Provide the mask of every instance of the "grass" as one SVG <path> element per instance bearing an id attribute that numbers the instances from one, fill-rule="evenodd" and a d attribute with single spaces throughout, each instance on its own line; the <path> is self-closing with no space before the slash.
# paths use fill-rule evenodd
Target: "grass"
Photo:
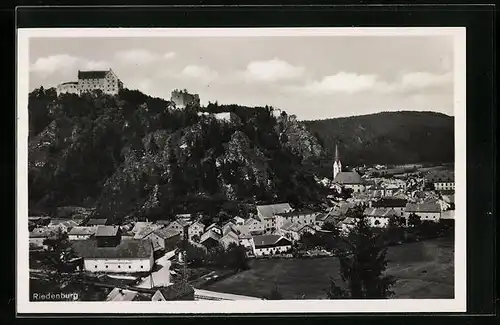
<path id="1" fill-rule="evenodd" d="M 322 299 L 326 297 L 324 289 L 328 288 L 330 275 L 338 284 L 342 284 L 339 273 L 339 261 L 335 258 L 319 258 L 317 259 L 293 259 L 251 260 L 251 269 L 205 287 L 204 289 L 229 293 L 261 297 L 268 295 L 275 282 L 285 299 Z M 453 239 L 437 239 L 391 247 L 388 251 L 388 264 L 387 273 L 396 277 L 397 281 L 392 289 L 395 293 L 394 298 L 421 299 L 452 299 L 454 295 L 454 271 L 453 254 L 454 250 Z"/>

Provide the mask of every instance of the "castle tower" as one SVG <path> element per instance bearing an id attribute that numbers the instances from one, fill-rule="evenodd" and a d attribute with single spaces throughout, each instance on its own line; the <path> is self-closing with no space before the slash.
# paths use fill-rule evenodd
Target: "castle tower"
<path id="1" fill-rule="evenodd" d="M 333 166 L 333 178 L 334 180 L 338 173 L 342 171 L 342 167 L 339 156 L 338 149 L 337 145 L 336 144 L 335 151 L 335 160 Z"/>

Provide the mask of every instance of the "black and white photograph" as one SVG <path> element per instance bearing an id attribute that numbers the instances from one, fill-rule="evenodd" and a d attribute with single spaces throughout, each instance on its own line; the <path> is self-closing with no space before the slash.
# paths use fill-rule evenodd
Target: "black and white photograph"
<path id="1" fill-rule="evenodd" d="M 465 89 L 465 28 L 391 28 L 65 29 L 18 29 L 17 176 L 17 283 L 19 311 L 42 313 L 165 313 L 380 312 L 465 311 L 466 284 Z"/>

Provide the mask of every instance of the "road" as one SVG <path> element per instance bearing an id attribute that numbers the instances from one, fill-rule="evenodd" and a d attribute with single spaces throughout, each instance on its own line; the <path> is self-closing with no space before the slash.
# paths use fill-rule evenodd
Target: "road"
<path id="1" fill-rule="evenodd" d="M 154 286 L 166 286 L 171 284 L 170 279 L 170 270 L 171 262 L 169 259 L 175 255 L 175 251 L 168 252 L 162 257 L 154 262 L 161 267 L 156 271 L 151 274 L 151 275 L 144 278 L 142 280 L 136 287 L 141 288 L 146 288 L 150 289 Z"/>

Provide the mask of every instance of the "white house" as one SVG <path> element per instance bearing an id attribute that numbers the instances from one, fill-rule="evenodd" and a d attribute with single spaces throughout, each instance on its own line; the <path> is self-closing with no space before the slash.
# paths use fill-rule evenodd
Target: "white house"
<path id="1" fill-rule="evenodd" d="M 229 231 L 220 238 L 219 243 L 225 248 L 226 248 L 232 243 L 238 245 L 240 240 L 239 239 L 238 234 L 237 234 L 233 231 Z"/>
<path id="2" fill-rule="evenodd" d="M 72 241 L 73 240 L 85 240 L 89 238 L 96 233 L 97 227 L 95 226 L 88 227 L 84 226 L 76 226 L 78 227 L 73 227 L 68 233 L 68 239 Z"/>
<path id="3" fill-rule="evenodd" d="M 47 247 L 44 243 L 45 239 L 46 239 L 56 232 L 55 231 L 54 229 L 46 228 L 37 228 L 33 229 L 29 234 L 29 245 L 33 248 L 41 249 L 40 248 L 46 249 Z"/>
<path id="4" fill-rule="evenodd" d="M 263 233 L 265 228 L 264 229 L 264 224 L 260 221 L 253 218 L 250 218 L 246 220 L 243 226 L 240 226 L 243 232 L 256 233 Z"/>
<path id="5" fill-rule="evenodd" d="M 118 245 L 110 247 L 100 247 L 97 240 L 92 239 L 80 240 L 72 242 L 72 246 L 77 256 L 82 257 L 84 262 L 84 270 L 90 272 L 130 273 L 145 272 L 151 271 L 154 264 L 153 251 L 153 246 L 151 240 L 138 240 L 134 239 L 130 240 L 122 240 Z"/>
<path id="6" fill-rule="evenodd" d="M 256 256 L 263 256 L 289 252 L 292 248 L 292 242 L 288 239 L 282 236 L 278 235 L 262 235 L 260 236 L 254 236 L 252 239 L 252 244 L 255 257 Z"/>
<path id="7" fill-rule="evenodd" d="M 276 219 L 275 216 L 280 213 L 284 213 L 293 211 L 289 203 L 278 203 L 280 204 L 261 205 L 257 205 L 257 215 L 260 220 L 264 225 L 264 231 L 268 233 L 272 232 L 272 231 L 277 229 Z"/>
<path id="8" fill-rule="evenodd" d="M 310 211 L 292 211 L 290 212 L 280 213 L 276 215 L 276 229 L 280 229 L 286 222 L 297 223 L 301 225 L 314 225 L 316 221 L 316 216 L 321 213 Z"/>
<path id="9" fill-rule="evenodd" d="M 193 239 L 195 236 L 199 238 L 200 238 L 203 233 L 204 233 L 205 225 L 200 222 L 196 221 L 192 223 L 191 223 L 188 228 L 188 234 L 189 240 L 193 240 Z"/>
<path id="10" fill-rule="evenodd" d="M 384 228 L 388 227 L 391 218 L 401 218 L 395 210 L 391 208 L 366 208 L 363 213 L 370 227 L 380 228 Z"/>
<path id="11" fill-rule="evenodd" d="M 280 228 L 279 233 L 285 237 L 293 242 L 299 241 L 302 236 L 306 233 L 314 234 L 316 233 L 316 229 L 314 229 L 312 225 L 306 224 L 300 224 L 296 222 L 287 221 L 284 225 Z"/>
<path id="12" fill-rule="evenodd" d="M 235 225 L 239 226 L 244 225 L 245 221 L 246 220 L 238 216 L 237 216 L 233 218 L 232 221 Z"/>
<path id="13" fill-rule="evenodd" d="M 357 193 L 362 192 L 365 190 L 365 186 L 361 177 L 357 172 L 353 171 L 351 172 L 338 172 L 333 181 L 333 183 L 342 188 L 345 188 L 352 189 L 354 193 Z"/>
<path id="14" fill-rule="evenodd" d="M 441 211 L 442 213 L 441 207 L 438 203 L 434 202 L 430 203 L 418 203 L 414 204 L 412 203 L 408 203 L 405 209 L 404 215 L 407 221 L 408 221 L 410 215 L 415 214 L 419 216 L 422 221 L 431 221 L 438 222 L 441 217 Z"/>

